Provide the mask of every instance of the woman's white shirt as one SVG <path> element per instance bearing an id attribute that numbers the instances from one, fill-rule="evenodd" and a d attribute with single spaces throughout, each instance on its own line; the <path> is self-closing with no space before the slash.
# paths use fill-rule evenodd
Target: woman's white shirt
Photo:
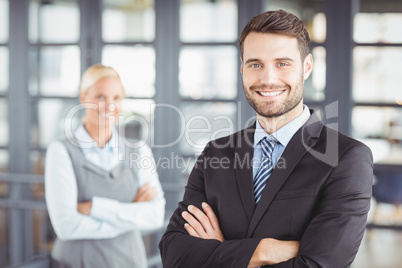
<path id="1" fill-rule="evenodd" d="M 150 146 L 144 145 L 138 149 L 138 155 L 131 164 L 137 164 L 138 170 L 139 188 L 146 183 L 157 189 L 157 196 L 151 201 L 147 202 L 123 203 L 116 200 L 102 197 L 93 197 L 91 211 L 89 216 L 77 212 L 77 183 L 70 156 L 65 146 L 59 140 L 49 144 L 46 155 L 45 176 L 45 193 L 48 210 L 52 225 L 58 237 L 63 240 L 86 239 L 103 239 L 112 238 L 131 230 L 148 230 L 162 227 L 164 220 L 165 200 L 162 188 L 159 181 L 155 163 Z M 118 135 L 114 131 L 112 138 L 104 148 L 93 146 L 94 142 L 82 126 L 73 134 L 80 145 L 86 159 L 106 170 L 111 170 L 119 163 L 122 151 L 118 150 L 117 143 Z M 149 165 L 140 165 L 139 159 L 148 159 Z"/>

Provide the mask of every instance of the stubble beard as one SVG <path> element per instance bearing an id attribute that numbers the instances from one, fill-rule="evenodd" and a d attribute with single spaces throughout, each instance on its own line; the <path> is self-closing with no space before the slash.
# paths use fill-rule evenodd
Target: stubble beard
<path id="1" fill-rule="evenodd" d="M 279 108 L 273 107 L 275 101 L 269 101 L 258 104 L 252 96 L 251 91 L 255 91 L 250 88 L 246 88 L 243 81 L 243 89 L 246 97 L 251 107 L 255 110 L 258 115 L 268 118 L 276 118 L 281 116 L 287 113 L 295 108 L 301 102 L 303 98 L 304 85 L 303 76 L 299 81 L 293 88 L 289 85 L 286 85 L 287 89 L 290 93 L 286 100 L 281 104 Z M 293 91 L 295 95 L 291 95 Z M 268 86 L 265 88 L 269 88 Z"/>

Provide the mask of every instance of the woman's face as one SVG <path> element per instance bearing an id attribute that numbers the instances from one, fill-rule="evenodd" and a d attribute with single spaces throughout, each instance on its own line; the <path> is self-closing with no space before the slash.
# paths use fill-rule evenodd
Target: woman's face
<path id="1" fill-rule="evenodd" d="M 122 101 L 124 98 L 124 89 L 121 80 L 118 78 L 103 78 L 96 82 L 92 87 L 88 89 L 86 93 L 80 94 L 80 100 L 86 109 L 86 124 L 97 125 L 100 127 L 110 126 L 114 125 L 117 121 L 118 117 L 121 113 L 122 107 Z"/>

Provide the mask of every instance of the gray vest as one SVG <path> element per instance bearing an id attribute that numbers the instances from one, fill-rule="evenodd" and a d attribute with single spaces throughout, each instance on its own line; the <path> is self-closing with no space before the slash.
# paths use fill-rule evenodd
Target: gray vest
<path id="1" fill-rule="evenodd" d="M 61 268 L 123 268 L 127 267 L 134 268 L 143 268 L 147 267 L 146 254 L 142 237 L 139 231 L 134 230 L 123 234 L 117 237 L 110 239 L 76 240 L 64 240 L 56 239 L 51 255 L 52 259 L 52 267 Z M 77 202 L 83 202 L 91 200 L 95 196 L 108 198 L 124 202 L 132 202 L 138 189 L 138 185 L 137 170 L 130 168 L 129 161 L 129 153 L 134 151 L 127 148 L 125 160 L 110 171 L 107 171 L 93 164 L 86 159 L 81 149 L 76 142 L 72 143 L 67 140 L 61 141 L 67 149 L 71 159 L 77 182 L 78 194 L 78 198 Z"/>

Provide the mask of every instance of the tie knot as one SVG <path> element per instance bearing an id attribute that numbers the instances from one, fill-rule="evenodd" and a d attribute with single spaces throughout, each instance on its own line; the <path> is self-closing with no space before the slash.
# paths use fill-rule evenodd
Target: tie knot
<path id="1" fill-rule="evenodd" d="M 274 137 L 270 136 L 265 136 L 260 142 L 260 144 L 263 150 L 265 155 L 271 155 L 277 141 Z"/>

